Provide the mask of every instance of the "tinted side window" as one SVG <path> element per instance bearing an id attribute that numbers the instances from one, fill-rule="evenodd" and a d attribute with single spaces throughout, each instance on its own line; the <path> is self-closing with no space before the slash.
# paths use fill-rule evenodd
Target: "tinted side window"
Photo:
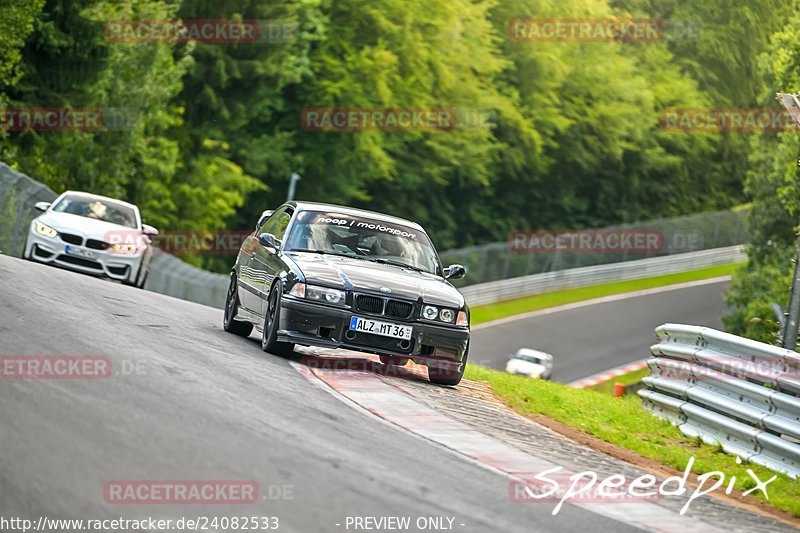
<path id="1" fill-rule="evenodd" d="M 275 222 L 271 226 L 269 233 L 272 233 L 278 240 L 283 240 L 287 228 L 292 215 L 292 210 L 287 209 L 277 214 Z"/>

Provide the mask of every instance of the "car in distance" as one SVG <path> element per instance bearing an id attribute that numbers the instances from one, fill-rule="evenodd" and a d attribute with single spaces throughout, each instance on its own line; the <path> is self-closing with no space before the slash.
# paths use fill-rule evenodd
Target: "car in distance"
<path id="1" fill-rule="evenodd" d="M 244 240 L 231 273 L 223 324 L 225 330 L 243 336 L 249 335 L 254 327 L 261 333 L 263 350 L 273 352 L 290 351 L 296 345 L 345 348 L 377 354 L 385 365 L 405 365 L 409 359 L 428 368 L 429 379 L 436 384 L 455 385 L 461 380 L 468 356 L 469 342 L 469 310 L 463 297 L 448 280 L 463 277 L 466 272 L 462 265 L 442 266 L 433 245 L 421 226 L 403 219 L 367 211 L 333 205 L 302 202 L 288 202 L 273 212 L 265 211 L 251 235 Z"/>
<path id="2" fill-rule="evenodd" d="M 506 372 L 513 375 L 515 374 L 524 375 L 536 379 L 540 379 L 549 380 L 552 372 L 553 363 L 553 359 L 552 355 L 544 352 L 528 348 L 520 348 L 514 355 L 510 357 L 506 365 Z"/>
<path id="3" fill-rule="evenodd" d="M 51 203 L 39 202 L 34 207 L 43 212 L 31 222 L 23 255 L 25 259 L 61 267 L 83 273 L 120 281 L 125 284 L 142 288 L 146 282 L 152 250 L 150 237 L 159 234 L 156 229 L 142 222 L 138 208 L 130 203 L 89 193 L 67 191 Z"/>

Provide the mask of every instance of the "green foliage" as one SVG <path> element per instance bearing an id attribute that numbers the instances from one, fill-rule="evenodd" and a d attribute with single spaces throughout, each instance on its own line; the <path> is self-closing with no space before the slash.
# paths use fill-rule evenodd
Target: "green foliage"
<path id="1" fill-rule="evenodd" d="M 365 0 L 238 0 L 230 4 L 208 0 L 135 0 L 126 4 L 102 0 L 47 0 L 42 10 L 39 3 L 21 3 L 7 23 L 14 37 L 0 48 L 0 73 L 9 80 L 24 74 L 15 87 L 4 79 L 14 106 L 123 108 L 136 111 L 131 127 L 114 131 L 76 132 L 16 132 L 8 134 L 7 162 L 58 190 L 77 187 L 138 202 L 149 222 L 166 229 L 249 228 L 263 209 L 277 207 L 285 198 L 291 173 L 300 173 L 297 198 L 346 204 L 404 216 L 423 223 L 441 249 L 505 239 L 516 228 L 596 227 L 727 207 L 741 202 L 751 143 L 749 135 L 706 132 L 665 132 L 658 123 L 663 108 L 696 108 L 752 105 L 764 91 L 757 60 L 790 8 L 789 0 L 758 0 L 743 7 L 730 0 L 682 3 L 670 0 L 399 0 L 376 3 Z M 698 40 L 652 42 L 516 42 L 509 37 L 509 20 L 531 16 L 559 18 L 643 17 L 700 20 L 703 30 Z M 439 132 L 405 131 L 318 132 L 301 128 L 301 112 L 308 107 L 382 108 L 392 107 L 490 110 L 496 118 L 484 127 Z M 296 28 L 286 40 L 249 43 L 109 43 L 102 34 L 105 21 L 113 19 L 177 19 L 269 20 Z M 194 263 L 223 271 L 230 258 L 194 259 Z"/>
<path id="2" fill-rule="evenodd" d="M 753 200 L 748 220 L 753 234 L 752 244 L 748 247 L 749 264 L 735 275 L 727 300 L 734 310 L 723 322 L 730 332 L 773 344 L 779 343 L 779 325 L 769 304 L 775 302 L 785 309 L 788 302 L 796 244 L 797 221 L 800 216 L 800 172 L 796 166 L 800 139 L 795 131 L 776 133 L 763 133 L 752 139 L 746 184 L 746 191 Z M 762 103 L 773 102 L 775 92 L 800 92 L 800 65 L 797 59 L 800 49 L 800 17 L 792 14 L 783 28 L 772 35 L 768 49 L 758 58 L 765 89 L 760 96 Z M 800 4 L 795 3 L 795 13 Z"/>

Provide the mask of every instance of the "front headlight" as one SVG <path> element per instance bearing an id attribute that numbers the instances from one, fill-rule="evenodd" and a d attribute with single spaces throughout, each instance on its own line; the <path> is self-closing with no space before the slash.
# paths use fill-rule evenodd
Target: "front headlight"
<path id="1" fill-rule="evenodd" d="M 456 325 L 461 326 L 469 326 L 467 315 L 465 311 L 459 311 L 456 322 Z"/>
<path id="2" fill-rule="evenodd" d="M 535 379 L 539 379 L 540 377 L 540 373 L 535 372 L 531 372 L 529 375 L 529 377 Z"/>
<path id="3" fill-rule="evenodd" d="M 444 322 L 451 323 L 455 320 L 455 312 L 451 309 L 445 308 L 440 311 L 440 320 Z"/>
<path id="4" fill-rule="evenodd" d="M 118 243 L 113 245 L 113 249 L 115 253 L 130 255 L 137 253 L 137 247 L 135 244 L 127 243 Z"/>
<path id="5" fill-rule="evenodd" d="M 424 319 L 430 320 L 434 320 L 438 316 L 439 312 L 438 308 L 430 305 L 425 305 L 422 310 L 422 315 Z"/>
<path id="6" fill-rule="evenodd" d="M 346 299 L 346 293 L 342 290 L 317 286 L 309 285 L 302 283 L 296 283 L 289 292 L 290 295 L 300 298 L 322 302 L 335 305 L 345 305 Z"/>
<path id="7" fill-rule="evenodd" d="M 57 231 L 54 229 L 36 220 L 35 225 L 36 232 L 44 236 L 51 238 L 57 235 Z"/>

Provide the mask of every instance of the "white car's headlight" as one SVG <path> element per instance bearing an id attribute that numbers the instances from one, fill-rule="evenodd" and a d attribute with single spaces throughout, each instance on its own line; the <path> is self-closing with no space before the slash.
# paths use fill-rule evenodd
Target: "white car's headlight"
<path id="1" fill-rule="evenodd" d="M 51 238 L 57 236 L 57 231 L 54 229 L 36 220 L 35 225 L 36 232 L 44 236 Z"/>
<path id="2" fill-rule="evenodd" d="M 337 305 L 345 305 L 346 299 L 346 295 L 345 291 L 337 289 L 310 285 L 303 283 L 296 283 L 289 292 L 290 295 L 301 298 Z"/>
<path id="3" fill-rule="evenodd" d="M 130 255 L 137 253 L 137 247 L 135 244 L 127 243 L 118 243 L 113 245 L 113 249 L 115 253 Z"/>

